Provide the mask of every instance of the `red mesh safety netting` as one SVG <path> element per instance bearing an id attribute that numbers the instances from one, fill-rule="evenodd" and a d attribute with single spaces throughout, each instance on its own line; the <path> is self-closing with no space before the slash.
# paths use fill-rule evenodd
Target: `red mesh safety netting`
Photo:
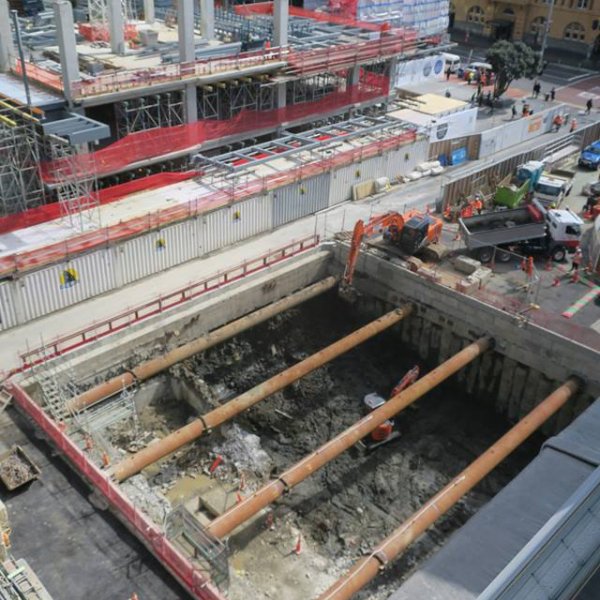
<path id="1" fill-rule="evenodd" d="M 364 81 L 343 91 L 334 92 L 317 101 L 303 103 L 269 111 L 241 111 L 234 119 L 224 120 L 205 120 L 190 124 L 167 128 L 159 128 L 131 134 L 103 149 L 68 160 L 62 159 L 47 162 L 42 165 L 43 178 L 48 183 L 57 182 L 55 172 L 60 170 L 62 177 L 66 177 L 76 160 L 72 176 L 79 177 L 85 174 L 95 174 L 100 177 L 121 171 L 142 161 L 193 148 L 208 140 L 214 140 L 241 133 L 249 133 L 265 129 L 271 129 L 282 123 L 289 123 L 313 115 L 323 116 L 340 108 L 386 96 L 389 90 L 389 78 L 374 74 L 364 75 Z"/>
<path id="2" fill-rule="evenodd" d="M 101 205 L 113 202 L 136 192 L 154 189 L 189 179 L 199 174 L 195 171 L 188 171 L 184 172 L 169 172 L 156 174 L 100 190 L 97 195 Z M 0 218 L 0 234 L 26 228 L 61 217 L 60 203 L 56 202 L 27 210 L 17 214 L 10 215 Z"/>

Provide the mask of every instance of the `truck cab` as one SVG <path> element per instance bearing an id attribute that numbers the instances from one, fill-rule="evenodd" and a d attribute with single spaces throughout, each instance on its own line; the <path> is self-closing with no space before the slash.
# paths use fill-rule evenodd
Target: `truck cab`
<path id="1" fill-rule="evenodd" d="M 572 182 L 570 179 L 556 175 L 549 174 L 544 172 L 540 176 L 538 180 L 533 186 L 534 198 L 538 199 L 544 206 L 550 206 L 557 207 L 561 204 L 565 197 L 570 194 L 572 187 Z"/>
<path id="2" fill-rule="evenodd" d="M 581 239 L 583 222 L 581 218 L 570 209 L 551 209 L 546 212 L 546 220 L 548 227 L 548 231 L 554 242 L 560 244 L 573 251 L 578 247 Z"/>

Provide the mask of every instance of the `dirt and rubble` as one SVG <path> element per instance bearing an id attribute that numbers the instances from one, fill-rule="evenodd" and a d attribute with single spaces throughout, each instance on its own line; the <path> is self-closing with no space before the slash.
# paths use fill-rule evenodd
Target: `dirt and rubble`
<path id="1" fill-rule="evenodd" d="M 359 557 L 380 541 L 506 431 L 510 425 L 484 399 L 468 397 L 458 385 L 448 382 L 399 415 L 395 424 L 401 435 L 397 440 L 370 453 L 357 446 L 322 469 L 279 500 L 272 510 L 276 531 L 262 530 L 253 539 L 236 545 L 235 536 L 231 541 L 233 578 L 229 595 L 233 600 L 247 598 L 250 589 L 255 599 L 275 597 L 279 560 L 289 565 L 289 555 L 298 531 L 310 556 L 292 566 L 294 575 L 286 575 L 289 587 L 309 585 L 315 593 L 325 588 Z M 385 397 L 406 372 L 418 363 L 423 374 L 433 366 L 421 363 L 403 344 L 395 327 L 356 348 L 237 417 L 234 424 L 228 424 L 145 471 L 151 484 L 166 492 L 182 478 L 208 474 L 217 454 L 224 458 L 213 474 L 223 485 L 249 493 L 366 415 L 363 397 L 374 391 Z M 169 375 L 189 386 L 207 410 L 267 379 L 366 323 L 334 295 L 315 299 L 217 347 L 173 367 Z M 447 537 L 515 476 L 540 449 L 539 436 L 524 445 L 466 497 L 358 597 L 376 600 L 386 597 L 422 560 L 442 545 Z M 141 430 L 158 437 L 190 420 L 189 406 L 181 400 L 163 398 L 140 413 Z"/>

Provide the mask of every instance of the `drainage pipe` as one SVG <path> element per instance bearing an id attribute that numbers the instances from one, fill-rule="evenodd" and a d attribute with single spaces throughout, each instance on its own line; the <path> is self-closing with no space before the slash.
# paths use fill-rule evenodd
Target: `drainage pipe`
<path id="1" fill-rule="evenodd" d="M 128 371 L 86 391 L 70 400 L 66 405 L 69 411 L 76 411 L 81 410 L 113 395 L 137 381 L 141 381 L 149 378 L 181 361 L 218 344 L 271 318 L 276 315 L 317 296 L 333 288 L 337 282 L 336 277 L 328 277 L 293 294 L 257 310 L 204 335 L 188 343 L 174 349 L 163 355 L 147 361 Z"/>
<path id="2" fill-rule="evenodd" d="M 411 312 L 412 306 L 408 305 L 392 311 L 348 335 L 291 367 L 281 372 L 221 406 L 168 435 L 161 440 L 124 459 L 114 467 L 113 476 L 120 482 L 139 472 L 144 468 L 196 439 L 209 430 L 228 420 L 348 351 L 370 338 L 396 324 Z"/>
<path id="3" fill-rule="evenodd" d="M 366 436 L 383 423 L 401 411 L 433 388 L 468 364 L 491 346 L 490 338 L 482 338 L 468 346 L 379 407 L 339 435 L 303 459 L 280 476 L 215 519 L 207 527 L 207 532 L 218 538 L 222 538 L 305 479 Z"/>
<path id="4" fill-rule="evenodd" d="M 578 388 L 580 384 L 574 379 L 570 379 L 545 399 L 439 492 L 410 517 L 367 556 L 357 561 L 350 571 L 319 596 L 318 600 L 347 600 L 360 590 L 425 531 L 431 525 L 451 508 L 469 491 L 565 404 Z"/>

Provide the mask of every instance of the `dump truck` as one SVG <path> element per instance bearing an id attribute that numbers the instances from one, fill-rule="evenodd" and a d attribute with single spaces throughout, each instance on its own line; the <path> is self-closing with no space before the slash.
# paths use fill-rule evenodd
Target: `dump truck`
<path id="1" fill-rule="evenodd" d="M 549 172 L 544 170 L 546 166 L 543 161 L 530 161 L 519 166 L 514 175 L 508 176 L 499 183 L 494 195 L 494 205 L 513 209 L 521 205 L 531 196 L 538 199 L 546 206 L 554 204 L 557 208 L 566 196 L 568 196 L 572 188 L 572 180 L 574 173 L 563 169 L 554 169 Z"/>
<path id="2" fill-rule="evenodd" d="M 459 220 L 459 230 L 468 250 L 482 262 L 490 262 L 494 257 L 501 262 L 508 262 L 511 258 L 511 251 L 527 255 L 542 254 L 558 262 L 563 261 L 568 251 L 574 251 L 579 245 L 581 237 L 583 221 L 571 209 L 548 209 L 537 200 L 523 207 L 482 214 Z"/>

